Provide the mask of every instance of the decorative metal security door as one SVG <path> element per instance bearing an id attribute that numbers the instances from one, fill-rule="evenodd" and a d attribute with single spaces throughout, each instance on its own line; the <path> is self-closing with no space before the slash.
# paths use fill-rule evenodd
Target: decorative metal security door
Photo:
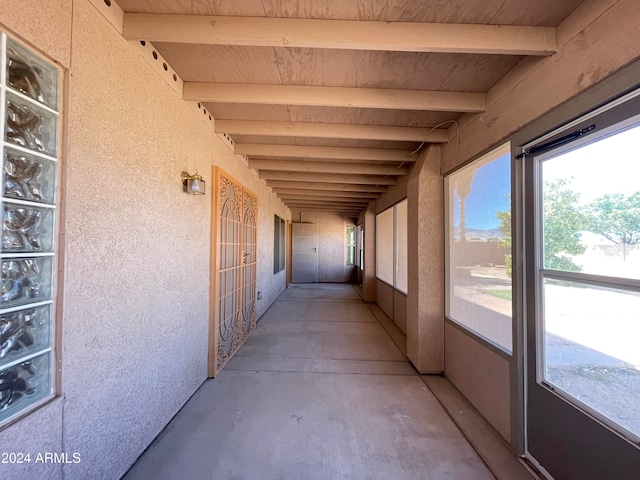
<path id="1" fill-rule="evenodd" d="M 257 258 L 257 199 L 245 190 L 243 193 L 243 222 L 242 251 L 242 332 L 245 339 L 256 326 L 256 298 L 257 294 L 256 290 Z"/>
<path id="2" fill-rule="evenodd" d="M 213 177 L 216 183 L 212 219 L 212 318 L 210 324 L 209 376 L 216 376 L 242 345 L 256 326 L 257 222 L 257 198 L 219 168 L 214 167 Z"/>

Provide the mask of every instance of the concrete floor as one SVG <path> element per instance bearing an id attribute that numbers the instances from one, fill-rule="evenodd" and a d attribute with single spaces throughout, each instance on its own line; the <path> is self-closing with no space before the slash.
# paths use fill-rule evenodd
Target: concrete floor
<path id="1" fill-rule="evenodd" d="M 403 355 L 396 343 L 403 341 L 392 323 L 379 321 L 350 285 L 316 284 L 290 286 L 259 321 L 257 330 L 218 377 L 205 383 L 158 437 L 124 478 L 128 480 L 143 479 L 225 479 L 305 479 L 453 479 L 457 480 L 494 479 L 492 474 Z"/>

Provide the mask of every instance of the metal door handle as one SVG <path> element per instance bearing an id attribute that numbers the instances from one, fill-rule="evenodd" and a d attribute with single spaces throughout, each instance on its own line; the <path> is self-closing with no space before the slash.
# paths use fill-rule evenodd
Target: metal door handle
<path id="1" fill-rule="evenodd" d="M 245 264 L 247 263 L 247 257 L 250 255 L 248 254 L 250 253 L 244 252 L 242 254 L 243 260 L 242 258 L 242 263 Z"/>

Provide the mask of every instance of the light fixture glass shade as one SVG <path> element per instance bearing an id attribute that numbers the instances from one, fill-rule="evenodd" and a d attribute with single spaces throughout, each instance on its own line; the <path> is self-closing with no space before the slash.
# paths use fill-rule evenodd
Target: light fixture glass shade
<path id="1" fill-rule="evenodd" d="M 197 195 L 205 195 L 205 181 L 200 178 L 196 177 L 188 180 L 188 185 L 187 187 L 190 194 Z"/>
<path id="2" fill-rule="evenodd" d="M 205 181 L 197 172 L 193 175 L 187 174 L 189 172 L 183 171 L 181 175 L 183 184 L 183 190 L 187 193 L 194 195 L 205 195 Z"/>

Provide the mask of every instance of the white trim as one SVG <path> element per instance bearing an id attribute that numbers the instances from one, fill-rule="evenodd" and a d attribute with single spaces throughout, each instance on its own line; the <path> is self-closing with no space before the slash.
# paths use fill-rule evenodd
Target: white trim
<path id="1" fill-rule="evenodd" d="M 32 201 L 23 200 L 17 199 L 10 197 L 6 197 L 2 196 L 1 199 L 3 203 L 7 203 L 24 206 L 35 207 L 39 207 L 48 209 L 52 210 L 56 210 L 58 206 L 54 205 L 45 203 L 40 203 Z"/>
<path id="2" fill-rule="evenodd" d="M 10 313 L 17 311 L 49 305 L 53 303 L 53 299 L 44 301 L 33 303 L 25 305 L 22 305 L 11 307 L 4 309 L 0 309 L 0 316 L 5 314 Z"/>
<path id="3" fill-rule="evenodd" d="M 540 269 L 540 274 L 545 278 L 549 278 L 571 282 L 580 283 L 605 287 L 615 289 L 627 290 L 635 292 L 640 292 L 640 279 L 632 279 L 625 277 L 615 277 L 600 275 L 590 274 L 579 272 L 569 272 L 544 269 Z"/>
<path id="4" fill-rule="evenodd" d="M 36 258 L 47 257 L 55 257 L 55 252 L 17 252 L 13 253 L 0 253 L 0 259 L 4 260 L 5 259 L 13 259 L 17 258 L 22 259 Z"/>
<path id="5" fill-rule="evenodd" d="M 88 0 L 104 18 L 107 22 L 113 26 L 120 35 L 123 35 L 124 12 L 115 0 L 111 0 L 110 5 L 107 5 L 104 0 Z"/>
<path id="6" fill-rule="evenodd" d="M 53 157 L 47 154 L 39 152 L 17 145 L 4 141 L 3 143 L 5 148 L 13 149 L 22 153 L 29 154 L 52 162 L 57 163 L 57 157 Z M 3 108 L 5 103 L 3 102 Z M 4 135 L 4 132 L 1 134 Z"/>
<path id="7" fill-rule="evenodd" d="M 44 354 L 52 352 L 52 347 L 50 346 L 15 359 L 2 366 L 2 371 L 10 368 L 21 363 L 28 361 L 38 356 L 44 355 Z"/>
<path id="8" fill-rule="evenodd" d="M 44 104 L 22 93 L 18 91 L 7 85 L 6 88 L 11 95 L 19 97 L 22 100 L 31 103 L 31 104 L 40 108 L 57 117 L 59 117 L 59 112 Z"/>

